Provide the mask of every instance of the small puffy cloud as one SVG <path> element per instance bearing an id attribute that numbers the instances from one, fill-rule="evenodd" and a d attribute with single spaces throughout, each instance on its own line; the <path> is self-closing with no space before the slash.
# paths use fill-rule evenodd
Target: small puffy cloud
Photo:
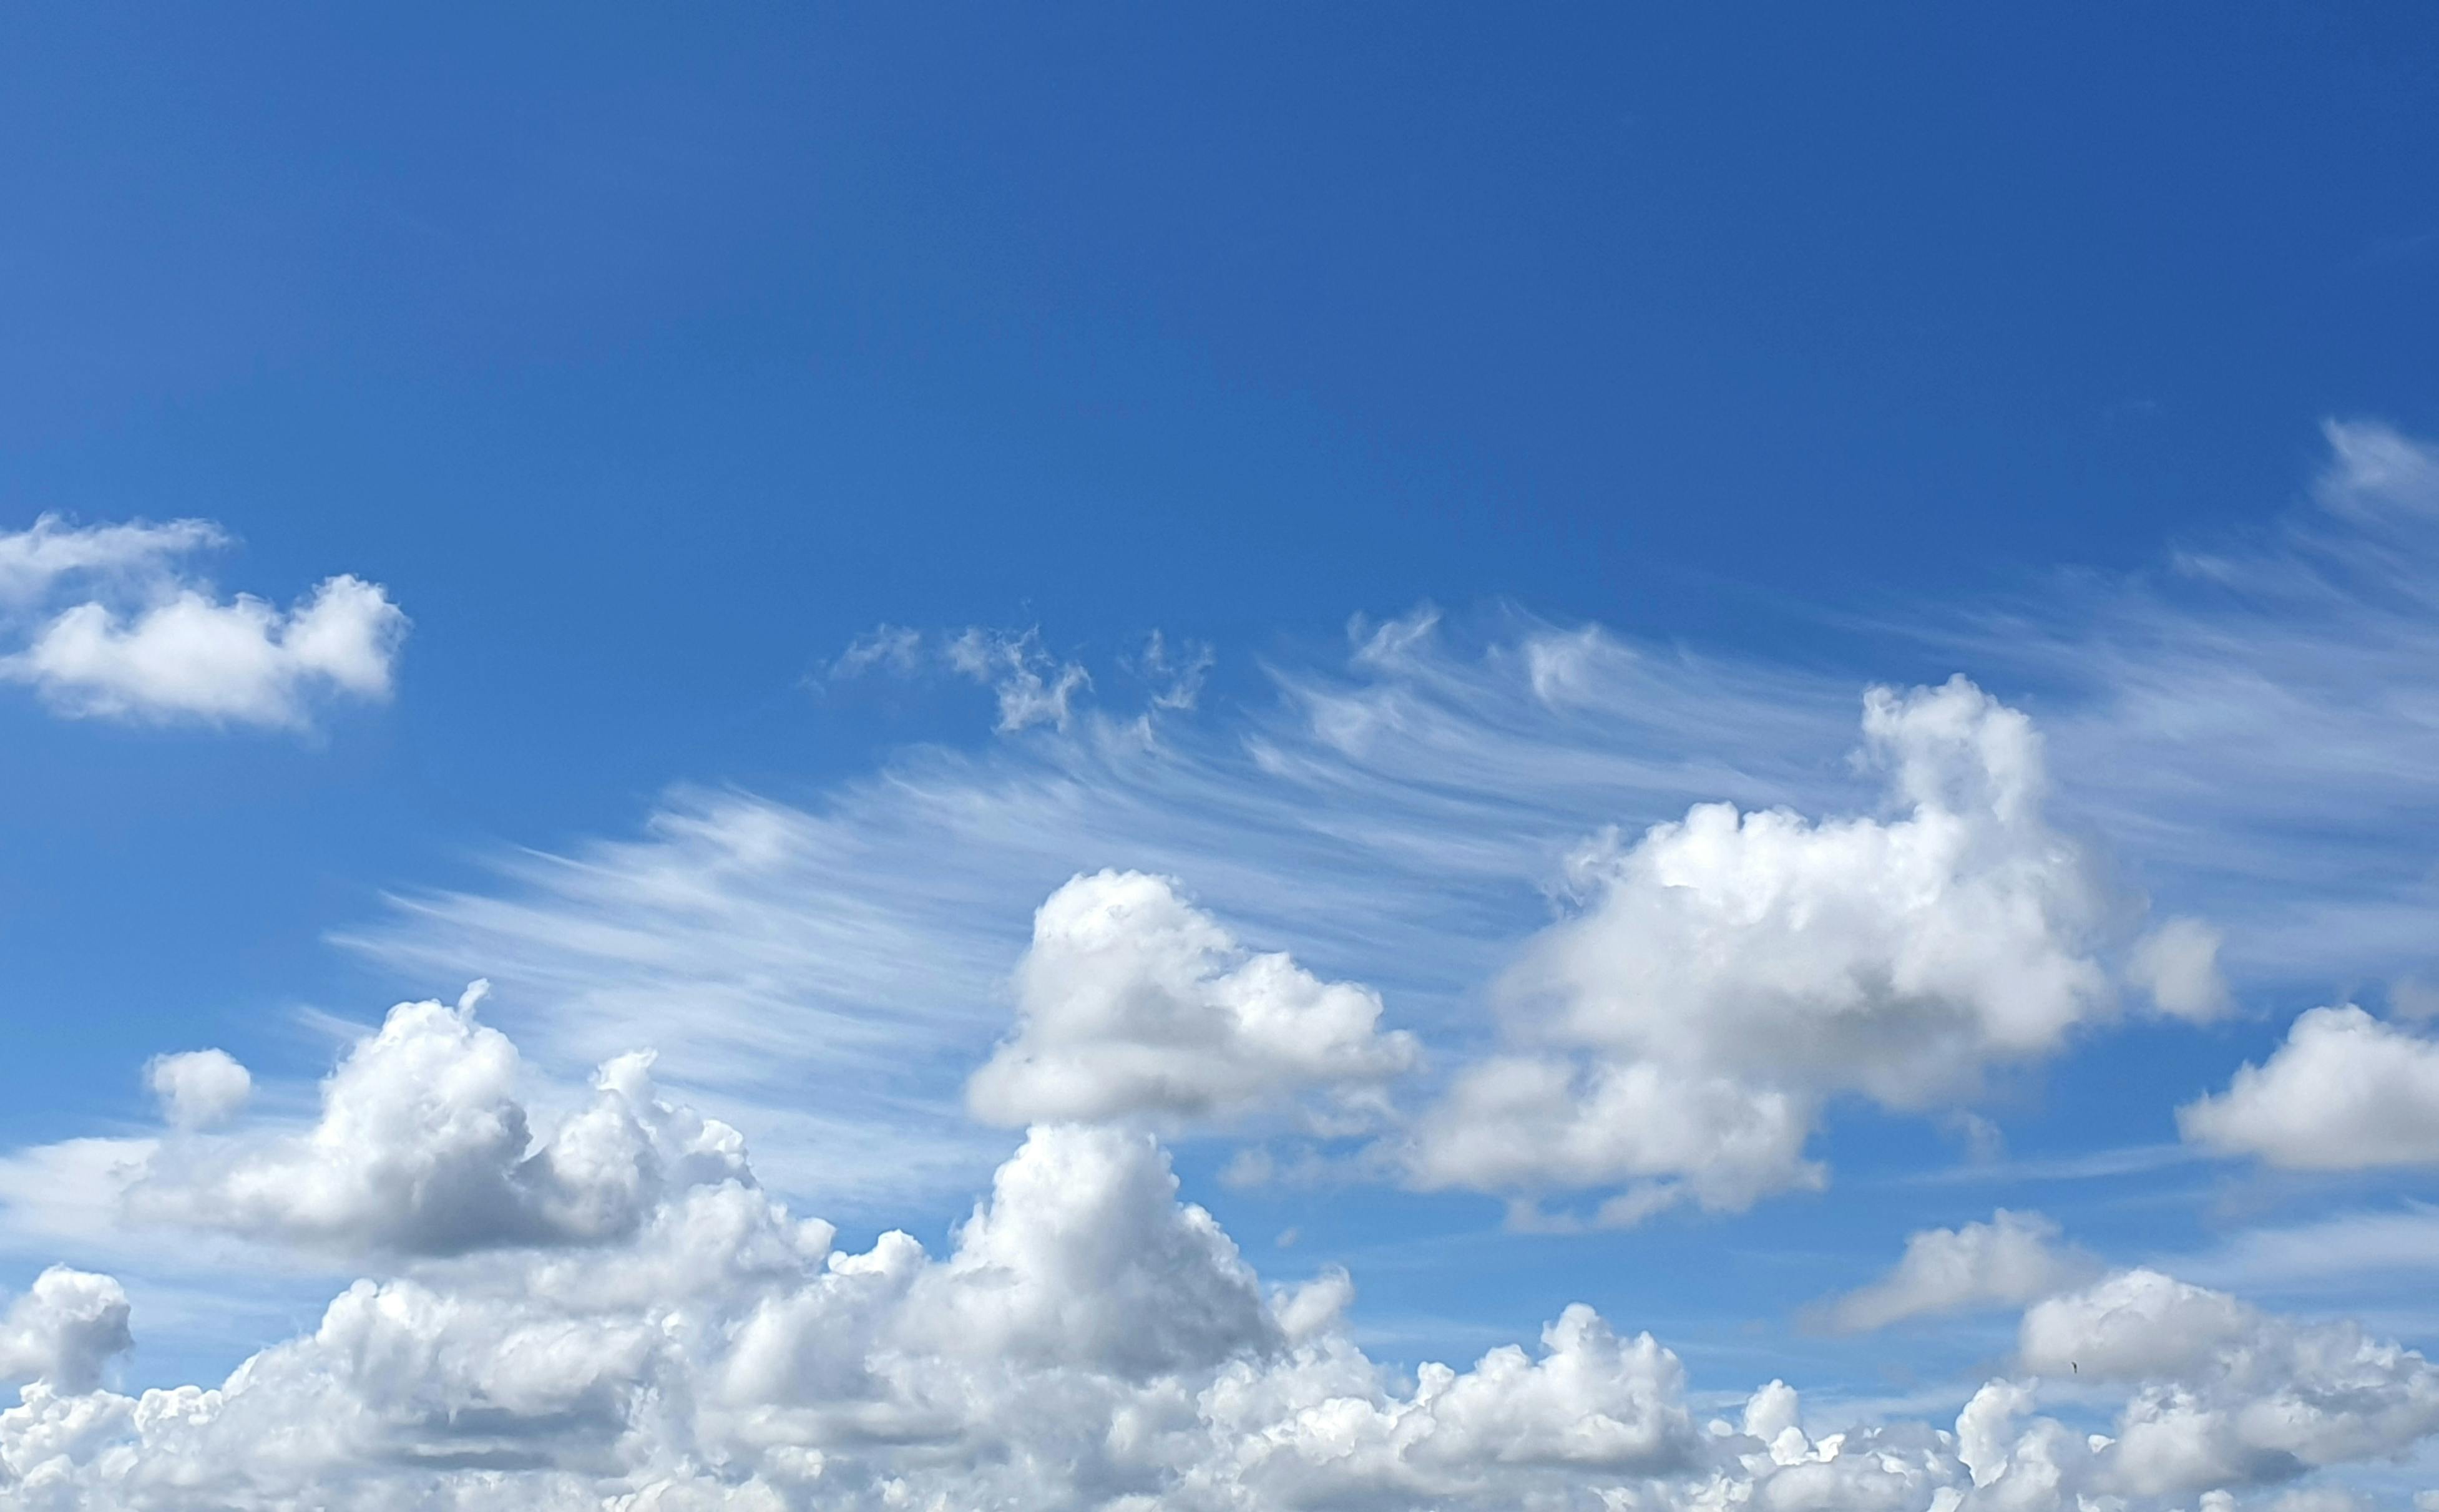
<path id="1" fill-rule="evenodd" d="M 1356 1097 L 1415 1066 L 1419 1053 L 1409 1034 L 1380 1029 L 1381 1001 L 1368 987 L 1321 981 L 1284 953 L 1252 953 L 1209 915 L 1184 901 L 1170 880 L 1132 871 L 1077 876 L 1037 910 L 1031 945 L 1014 975 L 1020 1021 L 1013 1034 L 970 1079 L 967 1100 L 978 1116 L 1001 1124 L 1146 1116 L 1171 1121 L 1229 1117 L 1281 1104 L 1315 1090 Z"/>
<path id="2" fill-rule="evenodd" d="M 1873 689 L 1864 701 L 1862 760 L 1885 775 L 1893 816 L 1811 820 L 1789 811 L 1706 804 L 1628 843 L 1610 836 L 1576 856 L 1568 876 L 1581 905 L 1533 941 L 1501 987 L 1510 1035 L 1537 1048 L 1468 1070 L 1416 1129 L 1408 1160 L 1421 1183 L 1507 1190 L 1661 1183 L 1629 1195 L 1621 1216 L 1648 1210 L 1672 1190 L 1717 1207 L 1739 1207 L 1772 1190 L 1818 1184 L 1821 1169 L 1801 1157 L 1802 1142 L 1827 1098 L 1858 1093 L 1894 1110 L 1918 1110 L 1971 1093 L 1989 1064 L 2045 1056 L 2114 1005 L 2092 948 L 2107 903 L 2077 846 L 2046 824 L 2040 742 L 2029 720 L 1959 677 L 1937 688 Z"/>
<path id="3" fill-rule="evenodd" d="M 331 576 L 288 610 L 242 593 L 229 600 L 181 569 L 184 558 L 225 543 L 219 530 L 201 521 L 73 528 L 47 515 L 27 531 L 0 536 L 0 630 L 16 648 L 0 654 L 0 680 L 28 685 L 60 714 L 139 721 L 307 727 L 318 701 L 333 695 L 380 702 L 391 693 L 393 668 L 408 620 L 381 586 L 348 575 Z"/>
<path id="4" fill-rule="evenodd" d="M 37 1379 L 64 1394 L 89 1393 L 97 1386 L 106 1361 L 132 1347 L 129 1301 L 118 1281 L 109 1276 L 55 1266 L 44 1271 L 26 1293 L 15 1300 L 0 1322 L 0 1378 Z"/>
<path id="5" fill-rule="evenodd" d="M 1838 1298 L 1820 1310 L 1823 1323 L 1841 1332 L 1865 1332 L 1910 1319 L 1939 1316 L 1971 1309 L 2020 1306 L 2052 1294 L 2092 1273 L 2090 1259 L 2058 1244 L 2057 1225 L 2041 1215 L 1999 1209 L 1989 1221 L 1919 1232 L 1910 1236 L 1899 1263 L 1883 1278 Z"/>
<path id="6" fill-rule="evenodd" d="M 155 1057 L 145 1068 L 145 1082 L 161 1105 L 165 1119 L 179 1129 L 202 1129 L 223 1122 L 241 1109 L 252 1095 L 252 1078 L 245 1067 L 223 1051 L 214 1048 Z"/>
<path id="7" fill-rule="evenodd" d="M 2218 931 L 2199 919 L 2180 917 L 2169 919 L 2136 944 L 2126 974 L 2129 982 L 2148 993 L 2159 1012 L 2199 1023 L 2223 1016 L 2233 1004 L 2216 961 L 2222 939 Z"/>
<path id="8" fill-rule="evenodd" d="M 2278 1167 L 2334 1170 L 2439 1165 L 2439 1041 L 2382 1021 L 2351 1005 L 2311 1009 L 2296 1019 L 2284 1044 L 2264 1064 L 2240 1067 L 2227 1090 L 2178 1109 L 2179 1129 L 2187 1141 L 2225 1154 L 2250 1154 Z"/>
<path id="9" fill-rule="evenodd" d="M 507 1037 L 473 1021 L 480 985 L 453 1006 L 435 1002 L 401 1004 L 323 1084 L 320 1119 L 304 1132 L 200 1140 L 165 1150 L 127 1198 L 137 1214 L 342 1254 L 449 1254 L 499 1246 L 595 1243 L 633 1230 L 668 1183 L 731 1178 L 742 1169 L 741 1142 L 727 1127 L 679 1113 L 657 1100 L 649 1078 L 650 1057 L 626 1057 L 603 1066 L 592 1103 L 539 1139 L 518 1093 L 519 1057 Z"/>

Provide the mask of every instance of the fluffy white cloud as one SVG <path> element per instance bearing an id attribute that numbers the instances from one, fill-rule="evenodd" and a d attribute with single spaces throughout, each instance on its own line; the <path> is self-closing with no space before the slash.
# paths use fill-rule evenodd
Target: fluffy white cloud
<path id="1" fill-rule="evenodd" d="M 507 1037 L 474 1021 L 480 983 L 453 1006 L 431 1001 L 399 1005 L 375 1035 L 360 1042 L 323 1086 L 320 1119 L 303 1132 L 193 1138 L 163 1147 L 128 1198 L 139 1214 L 341 1254 L 443 1254 L 501 1246 L 596 1242 L 632 1233 L 656 1203 L 666 1184 L 733 1177 L 743 1172 L 742 1142 L 734 1130 L 670 1108 L 653 1095 L 647 1055 L 622 1058 L 602 1067 L 592 1102 L 539 1141 L 519 1093 L 520 1057 Z"/>
<path id="2" fill-rule="evenodd" d="M 1362 985 L 1322 982 L 1283 953 L 1251 953 L 1207 914 L 1182 899 L 1171 881 L 1140 873 L 1108 871 L 1074 878 L 1041 905 L 1031 944 L 1015 974 L 1019 1023 L 968 1087 L 968 1103 L 980 1117 L 1001 1124 L 1148 1115 L 1173 1121 L 1243 1113 L 1316 1088 L 1334 1091 L 1342 1106 L 1415 1065 L 1418 1052 L 1410 1035 L 1380 1029 L 1380 999 Z"/>
<path id="3" fill-rule="evenodd" d="M 1647 1336 L 1621 1338 L 1588 1308 L 1569 1308 L 1534 1351 L 1496 1349 L 1469 1371 L 1429 1365 L 1410 1387 L 1362 1356 L 1338 1321 L 1349 1292 L 1343 1272 L 1269 1298 L 1210 1215 L 1180 1201 L 1166 1153 L 1148 1136 L 1105 1127 L 1033 1130 L 940 1260 L 899 1232 L 853 1254 L 755 1188 L 740 1160 L 671 1164 L 666 1129 L 701 1126 L 638 1088 L 641 1057 L 605 1068 L 601 1099 L 548 1138 L 509 1133 L 522 1117 L 505 1093 L 515 1052 L 458 1007 L 403 1005 L 333 1075 L 314 1130 L 255 1147 L 232 1136 L 212 1201 L 234 1204 L 258 1234 L 320 1245 L 336 1233 L 427 1255 L 409 1275 L 356 1282 L 330 1304 L 314 1331 L 261 1351 L 221 1384 L 116 1396 L 97 1390 L 91 1364 L 124 1343 L 125 1313 L 67 1305 L 111 1283 L 54 1272 L 10 1320 L 11 1359 L 42 1377 L 0 1420 L 0 1501 L 63 1507 L 331 1506 L 879 1507 L 983 1505 L 1229 1508 L 1266 1505 L 1576 1503 L 1592 1491 L 1700 1468 L 1677 1361 Z M 564 1178 L 569 1131 L 614 1101 L 650 1138 L 588 1136 L 583 1189 L 641 1192 L 631 1219 L 578 1247 L 498 1193 L 540 1159 Z M 96 1317 L 118 1332 L 68 1347 L 53 1319 Z M 283 1207 L 254 1192 L 276 1176 L 298 1194 Z M 371 1193 L 409 1215 L 377 1224 Z M 438 1221 L 473 1211 L 489 1227 Z"/>
<path id="4" fill-rule="evenodd" d="M 252 1078 L 245 1067 L 225 1052 L 217 1048 L 158 1056 L 146 1065 L 145 1078 L 170 1124 L 181 1129 L 200 1129 L 223 1122 L 243 1107 L 252 1094 Z"/>
<path id="5" fill-rule="evenodd" d="M 2045 1301 L 2025 1313 L 2019 1347 L 2026 1368 L 2044 1376 L 2142 1383 L 2118 1414 L 2113 1436 L 2092 1443 L 2089 1480 L 2100 1489 L 2149 1499 L 2284 1482 L 2319 1467 L 2395 1456 L 2439 1431 L 2439 1371 L 2418 1353 L 2367 1336 L 2352 1324 L 2307 1325 L 2260 1311 L 2232 1297 L 2143 1269 L 2111 1275 L 2085 1290 Z"/>
<path id="6" fill-rule="evenodd" d="M 1574 1511 L 1883 1508 L 1903 1512 L 2182 1512 L 2198 1493 L 2269 1487 L 2316 1468 L 2395 1455 L 2439 1429 L 2439 1380 L 2422 1358 L 2341 1325 L 2299 1325 L 2151 1272 L 2130 1272 L 2032 1309 L 2020 1341 L 2026 1379 L 1987 1385 L 1949 1428 L 1907 1421 L 1812 1437 L 1794 1392 L 1773 1381 L 1745 1403 L 1740 1423 L 1695 1424 L 1682 1362 L 1649 1335 L 1620 1333 L 1588 1307 L 1566 1307 L 1532 1348 L 1498 1346 L 1465 1370 L 1428 1362 L 1407 1378 L 1368 1359 L 1347 1331 L 1344 1272 L 1267 1294 L 1211 1215 L 1182 1201 L 1165 1151 L 1147 1134 L 1055 1125 L 1030 1131 L 941 1257 L 897 1231 L 856 1252 L 759 1190 L 733 1147 L 695 1160 L 706 1125 L 650 1094 L 637 1056 L 605 1068 L 593 1104 L 512 1148 L 500 1090 L 515 1054 L 454 1008 L 406 1005 L 334 1074 L 316 1132 L 266 1147 L 303 1187 L 380 1189 L 407 1208 L 545 1157 L 578 1189 L 638 1194 L 622 1222 L 574 1230 L 515 1218 L 473 1249 L 461 1227 L 398 1273 L 347 1286 L 310 1331 L 258 1351 L 221 1382 L 119 1394 L 100 1388 L 101 1365 L 128 1344 L 127 1301 L 109 1278 L 54 1269 L 0 1320 L 0 1370 L 29 1380 L 0 1420 L 0 1504 L 90 1512 L 216 1506 L 774 1512 L 996 1506 L 1133 1512 L 1528 1508 Z M 2033 1411 L 2049 1377 L 2072 1374 L 2085 1389 L 2119 1378 L 2135 1387 L 2110 1435 L 2085 1435 Z M 321 1245 L 330 1226 L 283 1218 L 257 1232 Z M 339 1127 L 361 1147 L 341 1160 L 314 1140 Z M 365 1221 L 355 1198 L 317 1207 Z"/>
<path id="7" fill-rule="evenodd" d="M 2191 1022 L 2207 1022 L 2227 1013 L 2233 1003 L 2216 960 L 2223 941 L 2219 932 L 2202 920 L 2181 917 L 2167 920 L 2137 944 L 2127 972 L 2128 980 L 2147 992 L 2160 1012 Z"/>
<path id="8" fill-rule="evenodd" d="M 286 612 L 247 594 L 227 600 L 178 569 L 182 559 L 225 541 L 217 529 L 201 521 L 72 528 L 46 515 L 27 531 L 0 536 L 0 626 L 17 645 L 0 658 L 0 679 L 30 685 L 53 709 L 71 716 L 297 728 L 308 725 L 315 700 L 331 693 L 376 701 L 390 695 L 394 663 L 408 622 L 382 587 L 349 575 L 332 576 Z M 79 587 L 98 596 L 74 601 Z"/>
<path id="9" fill-rule="evenodd" d="M 2044 1301 L 2027 1310 L 2020 1329 L 2020 1352 L 2028 1369 L 2054 1376 L 2090 1372 L 2098 1379 L 2148 1379 L 2186 1374 L 2243 1336 L 2252 1324 L 2249 1310 L 2225 1294 L 2192 1286 L 2152 1270 L 2137 1270 L 2118 1273 L 2084 1290 Z"/>
<path id="10" fill-rule="evenodd" d="M 1412 1180 L 1426 1189 L 1459 1187 L 1494 1191 L 1529 1191 L 1545 1186 L 1595 1187 L 1626 1180 L 1635 1184 L 1602 1205 L 1594 1220 L 1607 1227 L 1629 1224 L 1682 1196 L 1715 1210 L 1741 1210 L 1765 1194 L 1823 1183 L 1826 1172 L 1802 1155 L 1813 1109 L 1806 1098 L 1725 1076 L 1685 1075 L 1655 1062 L 1581 1065 L 1552 1058 L 1497 1057 L 1465 1069 L 1427 1120 L 1408 1157 Z"/>
<path id="11" fill-rule="evenodd" d="M 0 1322 L 0 1378 L 37 1379 L 61 1393 L 89 1393 L 98 1386 L 105 1361 L 132 1346 L 129 1300 L 116 1279 L 55 1265 L 41 1273 L 27 1292 L 15 1300 Z"/>
<path id="12" fill-rule="evenodd" d="M 2185 1139 L 2224 1153 L 2253 1155 L 2276 1166 L 2326 1170 L 2439 1165 L 2439 1041 L 2379 1020 L 2351 1005 L 2312 1009 L 2297 1017 L 2285 1042 L 2264 1064 L 2240 1067 L 2227 1090 L 2179 1109 L 2178 1124 Z"/>
<path id="13" fill-rule="evenodd" d="M 958 1235 L 955 1254 L 912 1289 L 920 1332 L 935 1347 L 1054 1363 L 1082 1361 L 1138 1377 L 1211 1366 L 1237 1355 L 1269 1352 L 1280 1340 L 1253 1273 L 1207 1211 L 1177 1201 L 1178 1182 L 1152 1138 L 1106 1129 L 1039 1127 L 995 1177 L 991 1201 L 978 1208 Z"/>
<path id="14" fill-rule="evenodd" d="M 0 611 L 16 611 L 39 605 L 58 580 L 79 574 L 119 579 L 157 576 L 178 558 L 225 543 L 225 536 L 209 522 L 190 519 L 157 525 L 143 522 L 82 527 L 69 525 L 57 516 L 45 514 L 26 530 L 0 534 Z"/>
<path id="15" fill-rule="evenodd" d="M 1840 1331 L 1869 1331 L 1909 1319 L 1942 1315 L 1972 1308 L 2020 1306 L 2046 1297 L 2089 1273 L 2092 1268 L 2087 1257 L 2058 1244 L 2057 1225 L 2040 1215 L 1999 1209 L 1988 1223 L 1970 1222 L 1954 1229 L 1932 1229 L 1911 1235 L 1899 1263 L 1881 1279 L 1838 1298 L 1820 1310 L 1823 1321 Z"/>
<path id="16" fill-rule="evenodd" d="M 2044 1055 L 2113 1005 L 2092 948 L 2105 902 L 2078 848 L 2044 823 L 2040 742 L 2029 720 L 1959 678 L 1937 689 L 1873 690 L 1864 701 L 1864 758 L 1886 774 L 1896 816 L 1811 821 L 1789 811 L 1705 804 L 1626 845 L 1612 836 L 1577 855 L 1570 872 L 1583 906 L 1533 942 L 1502 987 L 1512 1038 L 1572 1054 L 1572 1071 L 1548 1055 L 1496 1060 L 1468 1070 L 1420 1128 L 1410 1161 L 1425 1184 L 1592 1186 L 1663 1179 L 1711 1205 L 1739 1206 L 1772 1189 L 1817 1183 L 1819 1168 L 1801 1158 L 1802 1137 L 1826 1097 L 1857 1092 L 1893 1109 L 1917 1109 L 1969 1093 L 1991 1062 Z"/>

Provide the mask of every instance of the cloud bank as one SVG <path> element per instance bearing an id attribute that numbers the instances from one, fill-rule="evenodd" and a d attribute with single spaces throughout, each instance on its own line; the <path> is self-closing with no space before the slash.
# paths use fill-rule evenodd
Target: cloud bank
<path id="1" fill-rule="evenodd" d="M 1579 1305 L 1564 1308 L 1536 1343 L 1405 1375 L 1371 1360 L 1348 1334 L 1344 1272 L 1266 1288 L 1210 1214 L 1182 1198 L 1166 1151 L 1149 1134 L 1106 1124 L 1046 1124 L 1029 1130 L 940 1256 L 896 1230 L 857 1250 L 762 1190 L 735 1133 L 668 1102 L 635 1054 L 602 1067 L 590 1096 L 545 1119 L 550 1088 L 524 1086 L 515 1048 L 476 1020 L 474 997 L 401 1005 L 339 1065 L 310 1130 L 173 1130 L 137 1201 L 180 1184 L 211 1201 L 150 1208 L 156 1223 L 233 1227 L 264 1246 L 347 1244 L 386 1268 L 341 1290 L 312 1330 L 256 1353 L 219 1384 L 113 1390 L 108 1363 L 129 1346 L 128 1302 L 109 1277 L 52 1269 L 0 1320 L 0 1371 L 22 1381 L 20 1404 L 0 1414 L 0 1496 L 45 1508 L 1510 1508 L 2165 1509 L 2276 1489 L 2314 1471 L 2399 1453 L 2439 1430 L 2439 1375 L 2421 1357 L 2341 1325 L 2301 1325 L 2147 1270 L 2038 1300 L 2024 1315 L 2014 1369 L 1972 1395 L 1952 1424 L 1896 1421 L 1814 1436 L 1788 1385 L 1765 1383 L 1732 1419 L 1700 1416 L 1676 1354 Z M 2035 1410 L 2066 1379 L 2129 1389 L 2104 1433 L 2084 1433 Z M 1899 1274 L 1934 1271 L 1912 1248 Z"/>

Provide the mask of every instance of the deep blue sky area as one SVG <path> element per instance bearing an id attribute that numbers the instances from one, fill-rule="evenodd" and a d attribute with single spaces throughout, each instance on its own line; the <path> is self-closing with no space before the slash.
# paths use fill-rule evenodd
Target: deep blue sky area
<path id="1" fill-rule="evenodd" d="M 940 792 L 1093 769 L 1017 729 L 936 649 L 966 626 L 1075 662 L 1115 727 L 1162 684 L 1141 648 L 1209 646 L 1211 681 L 1179 741 L 1210 785 L 1155 789 L 1162 828 L 1059 865 L 1163 864 L 1367 628 L 1433 604 L 1472 651 L 1503 627 L 1600 625 L 1624 644 L 1682 648 L 1761 676 L 1637 728 L 1754 804 L 1874 792 L 1838 765 L 1853 741 L 1852 693 L 1964 671 L 2123 770 L 2059 773 L 2160 914 L 2254 903 L 2283 876 L 2266 837 L 2290 783 L 2398 782 L 2429 772 L 2408 752 L 2184 776 L 2140 767 L 2173 736 L 2210 747 L 2210 712 L 2149 694 L 2195 685 L 2165 653 L 2072 700 L 2075 655 L 2145 646 L 2267 645 L 2254 667 L 2343 685 L 2350 608 L 2294 586 L 2351 547 L 2328 547 L 2310 495 L 2359 422 L 2439 435 L 2439 9 L 2425 4 L 22 7 L 0 18 L 0 538 L 45 515 L 218 522 L 230 539 L 192 570 L 284 608 L 337 572 L 378 582 L 411 619 L 392 695 L 335 700 L 286 730 L 62 715 L 0 676 L 0 1145 L 124 1134 L 154 1117 L 138 1074 L 155 1052 L 226 1043 L 287 1117 L 343 1047 L 312 1026 L 431 993 L 432 955 L 365 944 L 399 924 L 398 898 L 566 898 L 504 871 L 534 852 L 597 859 L 661 810 L 755 794 L 843 818 L 838 855 L 899 855 L 924 772 Z M 2300 981 L 2406 1002 L 2430 888 L 2367 904 L 2352 971 L 2315 955 L 2284 977 L 2237 939 L 2243 1015 L 2079 1030 L 1988 1085 L 1988 1127 L 1954 1112 L 1826 1098 L 1840 1184 L 1630 1236 L 1516 1233 L 1484 1195 L 1222 1183 L 1231 1148 L 1181 1144 L 1188 1195 L 1211 1202 L 1264 1268 L 1345 1257 L 1390 1357 L 1525 1335 L 1570 1299 L 1639 1267 L 1649 1321 L 1680 1325 L 1710 1359 L 1760 1358 L 1747 1318 L 1859 1283 L 1925 1224 L 2038 1204 L 2115 1260 L 2199 1252 L 2233 1224 L 2425 1200 L 2422 1176 L 2261 1177 L 2170 1150 L 2174 1111 L 2280 1043 Z M 2006 1338 L 1962 1335 L 1880 1363 L 1798 1337 L 1850 1396 L 1981 1368 Z M 2132 1163 L 2071 1188 L 2042 1172 L 1927 1185 L 2003 1124 L 2008 1137 Z M 1407 1014 L 1429 1031 L 1435 1076 L 1487 1042 L 1499 960 Z M 1984 607 L 2043 605 L 2042 632 L 2083 652 L 1966 663 Z M 2181 551 L 2230 552 L 2259 573 L 2199 610 L 2170 578 Z M 1579 768 L 1535 767 L 1480 813 L 1572 811 Z M 877 627 L 912 627 L 933 658 L 849 675 L 839 658 Z M 1837 689 L 1834 739 L 1756 712 L 1807 678 Z M 1498 704 L 1448 741 L 1450 792 L 1490 782 L 1457 760 L 1512 733 Z M 503 1016 L 530 1011 L 562 940 L 503 967 Z M 2336 842 L 2291 834 L 2315 898 L 2337 898 Z M 2390 877 L 2439 877 L 2414 833 L 2381 853 Z M 988 865 L 941 852 L 942 898 L 963 899 Z M 1520 941 L 1541 922 L 1538 879 L 1511 879 Z M 1278 902 L 1291 925 L 1308 854 L 1284 848 Z M 2373 543 L 2412 600 L 2419 546 Z M 937 1250 L 964 1200 L 906 1217 Z M 2160 838 L 2227 820 L 2225 856 Z M 1347 975 L 1330 929 L 1288 943 Z M 2140 805 L 2211 791 L 2155 830 Z M 1480 1259 L 1507 1280 L 1464 1315 Z M 1214 897 L 1259 895 L 1215 861 Z"/>

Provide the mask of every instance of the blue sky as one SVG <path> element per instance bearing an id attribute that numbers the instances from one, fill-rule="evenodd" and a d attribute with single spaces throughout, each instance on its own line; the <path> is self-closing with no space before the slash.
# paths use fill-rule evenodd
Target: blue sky
<path id="1" fill-rule="evenodd" d="M 2151 1266 L 2288 1321 L 2430 1347 L 2439 1108 L 2431 739 L 2439 720 L 2437 18 L 2418 7 L 2025 11 L 1398 8 L 393 11 L 54 11 L 0 27 L 0 987 L 17 1053 L 0 1059 L 0 1294 L 59 1261 L 124 1285 L 135 1340 L 98 1377 L 115 1392 L 205 1381 L 299 1332 L 355 1277 L 478 1292 L 469 1259 L 597 1242 L 522 1228 L 460 1244 L 262 1218 L 230 1184 L 339 1128 L 320 1083 L 401 1001 L 458 999 L 518 1046 L 520 1115 L 547 1142 L 601 1060 L 651 1046 L 661 1097 L 741 1129 L 762 1191 L 835 1223 L 842 1254 L 903 1226 L 955 1272 L 963 1221 L 1033 1122 L 1149 1133 L 1268 1285 L 1350 1272 L 1342 1333 L 1384 1373 L 1532 1339 L 1574 1301 L 1677 1351 L 1697 1421 L 1785 1377 L 1810 1432 L 1955 1415 L 1986 1379 L 2043 1379 L 2038 1310 Z M 2439 1454 L 2420 1429 L 2360 1454 L 2294 1449 L 2174 1483 L 2120 1458 L 2063 1472 L 2089 1495 L 2186 1507 L 2439 1488 Z M 1376 998 L 1378 1022 L 1185 1058 L 1083 1021 L 1176 989 L 1206 1009 L 1285 991 L 1297 1034 Z M 1981 1250 L 1976 1291 L 1868 1330 L 1824 1321 L 1935 1230 Z M 249 1107 L 226 1125 L 147 1083 L 150 1058 L 211 1046 L 248 1068 Z M 1052 898 L 1132 898 L 1134 985 L 1048 924 Z M 67 643 L 80 605 L 118 632 L 191 599 L 193 641 Z M 1406 1488 L 1382 1506 L 1593 1494 L 1557 1482 Z M 1709 851 L 1665 827 L 1712 803 L 1764 815 Z M 2108 1432 L 2121 1403 L 2069 1381 L 2039 1410 Z M 1531 1065 L 1566 1082 L 1499 1112 L 1491 1079 Z M 532 1431 L 571 1506 L 609 1495 Z M 1036 1053 L 995 1117 L 978 1070 Z M 0 1363 L 53 1391 L 78 1373 L 21 1350 Z M 1017 1504 L 1116 1503 L 990 1483 Z M 731 1460 L 720 1495 L 785 1479 Z"/>

